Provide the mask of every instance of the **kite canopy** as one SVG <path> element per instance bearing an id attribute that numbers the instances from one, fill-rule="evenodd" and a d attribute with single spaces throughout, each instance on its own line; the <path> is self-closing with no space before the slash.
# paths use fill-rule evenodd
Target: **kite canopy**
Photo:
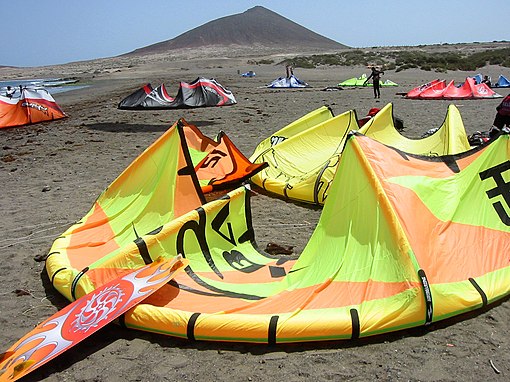
<path id="1" fill-rule="evenodd" d="M 96 261 L 100 263 L 106 261 L 104 257 L 122 250 L 138 238 L 138 234 L 145 234 L 162 225 L 202 205 L 205 201 L 202 191 L 206 192 L 227 188 L 240 183 L 265 167 L 265 164 L 252 164 L 233 144 L 223 132 L 217 142 L 206 137 L 194 126 L 181 119 L 138 157 L 131 164 L 101 195 L 84 218 L 55 241 L 48 264 L 57 264 L 50 272 L 56 272 L 65 279 L 77 275 L 64 270 L 71 264 L 87 266 L 81 262 Z M 86 273 L 88 277 L 94 279 L 113 270 L 100 268 L 100 270 Z M 76 296 L 76 291 L 67 290 L 64 295 Z M 62 282 L 64 288 L 71 288 L 66 283 Z M 60 285 L 58 276 L 55 286 Z"/>
<path id="2" fill-rule="evenodd" d="M 291 75 L 287 77 L 280 77 L 276 79 L 266 86 L 269 88 L 302 88 L 309 87 L 309 85 L 305 82 L 301 80 L 294 75 Z"/>
<path id="3" fill-rule="evenodd" d="M 510 82 L 505 76 L 501 75 L 500 75 L 497 82 L 494 85 L 494 87 L 498 87 L 505 88 L 510 87 Z"/>
<path id="4" fill-rule="evenodd" d="M 243 77 L 255 77 L 256 75 L 256 73 L 255 72 L 250 70 L 251 71 L 246 72 L 241 75 Z"/>
<path id="5" fill-rule="evenodd" d="M 501 87 L 503 88 L 510 87 L 510 82 L 505 76 L 501 75 L 499 75 L 499 77 L 496 83 L 493 83 L 491 87 Z M 477 83 L 481 83 L 483 79 L 482 73 L 481 75 L 480 73 L 472 77 L 476 82 Z"/>
<path id="6" fill-rule="evenodd" d="M 447 84 L 445 80 L 435 80 L 416 88 L 407 93 L 405 97 L 411 99 L 487 99 L 498 98 L 503 97 L 496 93 L 484 83 L 477 84 L 474 78 L 468 77 L 462 85 L 456 86 L 453 80 Z"/>
<path id="7" fill-rule="evenodd" d="M 380 83 L 380 86 L 385 87 L 399 86 L 398 84 L 388 79 Z"/>
<path id="8" fill-rule="evenodd" d="M 338 86 L 344 87 L 357 87 L 368 86 L 372 86 L 374 85 L 370 82 L 365 83 L 366 79 L 367 81 L 367 76 L 364 72 L 360 77 L 357 77 L 351 78 L 339 83 Z M 380 86 L 385 87 L 394 86 L 398 86 L 398 84 L 388 79 L 380 82 Z"/>
<path id="9" fill-rule="evenodd" d="M 393 105 L 389 103 L 362 127 L 359 132 L 386 145 L 394 147 L 407 153 L 429 156 L 440 156 L 458 154 L 466 151 L 471 148 L 467 136 L 462 118 L 458 109 L 455 105 L 449 104 L 446 115 L 442 124 L 433 134 L 421 139 L 410 139 L 400 134 L 395 126 L 393 115 Z"/>
<path id="10" fill-rule="evenodd" d="M 307 123 L 307 115 L 300 119 L 301 123 L 294 123 L 273 134 L 269 139 L 272 146 L 268 147 L 268 139 L 264 140 L 255 150 L 250 159 L 255 163 L 267 162 L 269 166 L 251 178 L 252 182 L 272 193 L 295 200 L 318 204 L 323 204 L 326 197 L 327 191 L 333 178 L 346 135 L 349 131 L 358 129 L 357 118 L 355 111 L 349 111 L 309 127 Z"/>
<path id="11" fill-rule="evenodd" d="M 69 300 L 73 300 L 84 295 L 104 283 L 111 276 L 118 275 L 130 269 L 149 263 L 150 259 L 132 253 L 132 247 L 143 246 L 138 235 L 149 233 L 160 226 L 181 216 L 205 203 L 191 158 L 187 149 L 184 129 L 176 124 L 164 134 L 128 166 L 98 198 L 89 212 L 77 223 L 55 240 L 46 262 L 47 270 L 55 287 Z M 115 259 L 120 254 L 129 264 L 127 265 Z"/>
<path id="12" fill-rule="evenodd" d="M 119 103 L 118 108 L 127 110 L 134 109 L 138 110 L 149 109 L 171 109 L 220 106 L 229 106 L 237 103 L 233 94 L 214 79 L 198 78 L 190 83 L 180 82 L 179 89 L 175 98 L 171 97 L 163 84 L 154 89 L 148 84 L 125 98 Z"/>
<path id="13" fill-rule="evenodd" d="M 270 192 L 289 199 L 317 204 L 324 204 L 332 181 L 335 174 L 346 136 L 349 131 L 359 129 L 355 111 L 349 111 L 336 117 L 326 113 L 327 108 L 323 107 L 308 114 L 264 140 L 256 148 L 250 159 L 254 163 L 267 162 L 269 166 L 251 178 L 252 182 Z M 412 154 L 433 156 L 455 154 L 469 150 L 470 147 L 459 111 L 454 105 L 450 105 L 445 120 L 439 129 L 431 136 L 417 140 L 407 138 L 401 135 L 395 126 L 391 102 L 364 124 L 359 132 L 390 146 Z M 313 124 L 316 115 L 324 115 L 324 121 Z"/>
<path id="14" fill-rule="evenodd" d="M 201 188 L 204 193 L 233 187 L 238 185 L 243 181 L 248 179 L 268 165 L 265 163 L 252 164 L 249 159 L 244 156 L 223 131 L 219 133 L 216 140 L 211 139 L 202 134 L 200 130 L 195 126 L 187 123 L 184 119 L 181 119 L 175 124 L 180 126 L 184 131 L 187 147 L 200 184 Z"/>
<path id="15" fill-rule="evenodd" d="M 196 340 L 280 343 L 358 338 L 428 324 L 485 306 L 510 293 L 510 267 L 508 263 L 510 223 L 506 174 L 510 169 L 510 143 L 508 135 L 502 135 L 488 144 L 462 154 L 443 157 L 424 157 L 406 154 L 359 134 L 350 134 L 317 227 L 298 260 L 277 259 L 256 251 L 249 204 L 249 191 L 243 186 L 219 200 L 208 203 L 177 218 L 167 209 L 178 206 L 182 212 L 196 205 L 199 200 L 191 185 L 193 170 L 181 160 L 180 128 L 170 129 L 156 147 L 150 147 L 151 165 L 145 168 L 143 159 L 133 163 L 101 196 L 96 204 L 104 209 L 101 219 L 93 219 L 94 210 L 55 241 L 46 264 L 53 285 L 71 300 L 106 283 L 119 274 L 151 262 L 160 256 L 170 258 L 180 253 L 190 262 L 185 271 L 124 315 L 120 322 L 127 327 Z M 152 195 L 164 190 L 170 195 L 154 204 Z M 146 194 L 147 208 L 136 200 Z M 137 176 L 149 169 L 148 178 Z"/>
<path id="16" fill-rule="evenodd" d="M 25 125 L 47 121 L 65 118 L 65 114 L 47 90 L 39 88 L 23 88 L 19 97 L 9 97 L 0 95 L 0 128 Z"/>
<path id="17" fill-rule="evenodd" d="M 483 75 L 480 73 L 478 73 L 478 74 L 470 78 L 473 78 L 475 82 L 476 83 L 478 84 L 482 82 L 483 80 Z"/>
<path id="18" fill-rule="evenodd" d="M 351 86 L 363 86 L 364 82 L 367 80 L 367 76 L 364 72 L 360 77 L 355 77 L 345 80 L 344 81 L 339 83 L 338 86 L 346 87 Z M 367 83 L 368 86 L 372 86 L 372 84 Z"/>

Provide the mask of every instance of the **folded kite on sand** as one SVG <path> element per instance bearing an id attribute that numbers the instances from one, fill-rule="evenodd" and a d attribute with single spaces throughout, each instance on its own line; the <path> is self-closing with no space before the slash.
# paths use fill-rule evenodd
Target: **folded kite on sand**
<path id="1" fill-rule="evenodd" d="M 267 163 L 269 166 L 251 178 L 253 183 L 272 193 L 294 200 L 317 204 L 324 204 L 342 152 L 346 137 L 349 131 L 355 130 L 374 139 L 408 153 L 433 156 L 455 154 L 468 150 L 470 147 L 460 113 L 454 105 L 449 106 L 444 122 L 432 136 L 417 140 L 406 138 L 396 129 L 393 114 L 393 105 L 389 103 L 359 129 L 357 113 L 352 110 L 336 116 L 325 106 L 311 112 L 275 133 L 260 143 L 250 158 L 253 163 Z"/>
<path id="2" fill-rule="evenodd" d="M 287 77 L 280 77 L 274 80 L 269 84 L 265 87 L 270 88 L 305 88 L 310 86 L 305 82 L 301 80 L 294 75 L 291 75 Z"/>

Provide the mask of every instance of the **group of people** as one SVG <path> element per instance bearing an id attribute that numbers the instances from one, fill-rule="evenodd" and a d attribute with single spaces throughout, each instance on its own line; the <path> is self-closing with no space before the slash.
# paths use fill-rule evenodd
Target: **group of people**
<path id="1" fill-rule="evenodd" d="M 9 98 L 12 98 L 14 95 L 17 89 L 11 86 L 7 86 L 6 89 L 5 96 Z M 20 94 L 22 93 L 23 87 L 21 84 L 19 87 Z"/>
<path id="2" fill-rule="evenodd" d="M 12 98 L 15 92 L 15 89 L 13 87 L 9 86 L 7 86 L 6 89 L 6 97 L 11 98 Z"/>

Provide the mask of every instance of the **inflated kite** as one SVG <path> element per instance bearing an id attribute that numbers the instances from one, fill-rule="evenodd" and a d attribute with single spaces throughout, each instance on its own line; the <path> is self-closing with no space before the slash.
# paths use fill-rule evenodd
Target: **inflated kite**
<path id="1" fill-rule="evenodd" d="M 48 121 L 65 118 L 66 115 L 47 90 L 39 88 L 22 88 L 20 95 L 16 97 L 12 96 L 11 97 L 0 95 L 0 128 L 19 126 Z"/>
<path id="2" fill-rule="evenodd" d="M 257 250 L 251 218 L 248 189 L 242 186 L 218 200 L 202 205 L 195 171 L 182 152 L 182 128 L 175 126 L 129 166 L 99 198 L 90 212 L 55 241 L 46 262 L 47 271 L 55 288 L 72 301 L 119 276 L 161 257 L 172 257 L 179 253 L 190 262 L 185 271 L 121 317 L 119 323 L 127 327 L 196 340 L 278 343 L 358 338 L 428 324 L 485 306 L 510 293 L 508 254 L 510 250 L 510 199 L 507 182 L 510 171 L 510 139 L 506 134 L 478 148 L 460 154 L 436 157 L 408 154 L 359 134 L 352 134 L 348 137 L 318 225 L 298 260 L 274 257 Z"/>
<path id="3" fill-rule="evenodd" d="M 267 163 L 269 166 L 251 178 L 253 183 L 274 194 L 293 200 L 322 205 L 326 199 L 349 131 L 356 130 L 387 145 L 395 147 L 405 152 L 422 155 L 436 156 L 460 153 L 470 148 L 460 113 L 454 105 L 450 105 L 444 121 L 434 134 L 423 139 L 415 140 L 404 137 L 395 127 L 392 104 L 388 104 L 360 128 L 355 111 L 351 110 L 334 117 L 331 110 L 324 106 L 313 111 L 275 133 L 260 143 L 250 158 L 253 163 Z"/>

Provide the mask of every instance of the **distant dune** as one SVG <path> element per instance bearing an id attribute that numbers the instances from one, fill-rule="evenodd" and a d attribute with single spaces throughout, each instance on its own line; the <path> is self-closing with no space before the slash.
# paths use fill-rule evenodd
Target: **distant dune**
<path id="1" fill-rule="evenodd" d="M 172 39 L 137 49 L 124 55 L 142 55 L 166 52 L 179 49 L 212 46 L 250 46 L 287 49 L 291 47 L 296 51 L 309 49 L 318 50 L 336 50 L 349 48 L 347 46 L 316 33 L 272 11 L 260 6 L 256 6 L 242 13 L 216 19 L 182 34 Z"/>

